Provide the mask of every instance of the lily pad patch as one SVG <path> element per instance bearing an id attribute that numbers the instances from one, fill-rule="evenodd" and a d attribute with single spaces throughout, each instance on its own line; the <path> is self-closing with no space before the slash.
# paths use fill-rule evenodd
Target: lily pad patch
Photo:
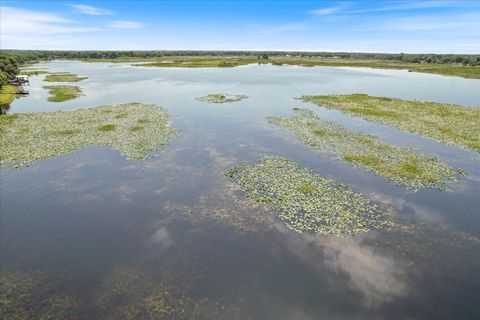
<path id="1" fill-rule="evenodd" d="M 75 151 L 89 145 L 106 146 L 118 150 L 126 157 L 130 159 L 145 159 L 149 157 L 147 152 L 160 149 L 171 141 L 176 134 L 176 130 L 168 126 L 169 116 L 166 110 L 155 105 L 131 103 L 119 105 L 99 107 L 72 111 L 43 112 L 33 113 L 21 113 L 10 116 L 0 115 L 0 140 L 2 147 L 0 151 L 0 165 L 19 167 L 32 162 L 46 159 Z"/>
<path id="2" fill-rule="evenodd" d="M 371 171 L 397 184 L 405 186 L 414 191 L 424 188 L 430 188 L 445 189 L 448 182 L 458 182 L 458 174 L 465 174 L 462 170 L 451 167 L 441 162 L 436 158 L 419 154 L 408 148 L 391 145 L 381 141 L 372 136 L 366 135 L 346 128 L 333 122 L 320 119 L 311 110 L 295 108 L 293 116 L 287 117 L 276 116 L 267 118 L 270 122 L 287 129 L 304 143 L 318 150 L 334 153 L 341 159 L 365 170 Z"/>
<path id="3" fill-rule="evenodd" d="M 372 203 L 365 195 L 355 192 L 347 186 L 312 172 L 296 163 L 284 158 L 276 156 L 265 156 L 256 166 L 242 166 L 234 167 L 225 174 L 234 179 L 239 184 L 247 196 L 259 202 L 266 203 L 279 213 L 280 219 L 284 221 L 288 227 L 298 232 L 311 232 L 323 234 L 331 234 L 349 236 L 353 236 L 371 229 L 377 229 L 391 224 L 382 213 L 380 207 Z"/>
<path id="4" fill-rule="evenodd" d="M 210 94 L 208 95 L 196 98 L 199 101 L 207 103 L 230 103 L 243 100 L 244 99 L 249 98 L 245 95 L 224 94 Z"/>

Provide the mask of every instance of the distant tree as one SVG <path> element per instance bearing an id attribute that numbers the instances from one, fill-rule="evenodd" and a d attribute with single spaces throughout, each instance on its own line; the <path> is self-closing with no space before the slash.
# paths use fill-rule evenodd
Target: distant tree
<path id="1" fill-rule="evenodd" d="M 1 71 L 0 72 L 0 90 L 4 85 L 8 84 L 8 79 L 7 74 Z"/>

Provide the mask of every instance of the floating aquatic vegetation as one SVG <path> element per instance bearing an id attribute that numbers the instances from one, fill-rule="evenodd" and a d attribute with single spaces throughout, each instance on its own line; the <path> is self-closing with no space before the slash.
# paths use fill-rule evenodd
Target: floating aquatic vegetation
<path id="1" fill-rule="evenodd" d="M 223 94 L 209 94 L 209 95 L 196 98 L 199 101 L 209 103 L 229 103 L 243 100 L 244 99 L 248 98 L 248 96 L 244 95 Z"/>
<path id="2" fill-rule="evenodd" d="M 170 142 L 177 132 L 168 126 L 169 117 L 167 111 L 157 106 L 135 103 L 69 111 L 26 113 L 0 116 L 0 139 L 2 147 L 0 151 L 0 165 L 19 167 L 34 161 L 42 160 L 63 154 L 69 153 L 89 145 L 107 146 L 120 151 L 126 157 L 132 159 L 144 159 L 149 158 L 147 152 L 159 149 Z M 139 123 L 143 124 L 142 128 L 138 129 Z"/>
<path id="3" fill-rule="evenodd" d="M 368 120 L 392 126 L 413 134 L 418 134 L 433 139 L 442 143 L 457 145 L 467 149 L 471 149 L 480 152 L 480 108 L 470 108 L 457 105 L 431 102 L 423 102 L 371 96 L 362 94 L 346 95 L 302 96 L 301 100 L 314 103 L 323 107 L 340 110 L 349 114 Z"/>
<path id="4" fill-rule="evenodd" d="M 292 229 L 299 232 L 309 231 L 323 234 L 352 235 L 367 231 L 372 228 L 380 228 L 390 223 L 382 217 L 379 207 L 370 202 L 363 194 L 354 192 L 347 186 L 313 173 L 297 164 L 284 158 L 273 156 L 265 156 L 263 160 L 255 166 L 239 166 L 228 171 L 226 175 L 235 179 L 248 196 L 259 202 L 267 203 L 280 212 L 280 218 Z"/>
<path id="5" fill-rule="evenodd" d="M 344 160 L 349 162 L 363 169 L 369 170 L 388 179 L 393 182 L 407 187 L 412 190 L 417 190 L 423 188 L 431 188 L 444 189 L 447 182 L 458 182 L 457 174 L 462 174 L 462 171 L 442 163 L 437 158 L 424 156 L 415 153 L 409 148 L 395 146 L 382 142 L 371 136 L 350 130 L 334 123 L 320 119 L 311 110 L 294 108 L 295 115 L 290 117 L 268 117 L 270 122 L 289 130 L 300 140 L 316 149 L 334 153 Z"/>
<path id="6" fill-rule="evenodd" d="M 21 70 L 21 73 L 25 75 L 32 76 L 34 76 L 42 74 L 46 74 L 50 73 L 44 70 Z"/>
<path id="7" fill-rule="evenodd" d="M 82 91 L 78 86 L 73 86 L 59 85 L 57 86 L 44 86 L 44 88 L 48 90 L 51 95 L 48 99 L 48 101 L 55 102 L 61 102 L 74 99 L 82 95 L 84 95 Z"/>
<path id="8" fill-rule="evenodd" d="M 54 74 L 49 74 L 45 76 L 45 81 L 50 82 L 78 82 L 84 80 L 89 78 L 87 77 L 83 77 L 76 75 L 78 74 L 66 73 L 52 73 Z"/>

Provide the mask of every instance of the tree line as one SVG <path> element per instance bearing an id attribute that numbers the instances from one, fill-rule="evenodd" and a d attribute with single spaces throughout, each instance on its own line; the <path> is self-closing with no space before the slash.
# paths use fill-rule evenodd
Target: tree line
<path id="1" fill-rule="evenodd" d="M 114 59 L 123 57 L 144 58 L 151 58 L 175 56 L 210 56 L 219 57 L 224 56 L 247 57 L 260 57 L 263 59 L 270 57 L 282 57 L 317 58 L 345 59 L 362 60 L 387 60 L 414 63 L 460 64 L 466 66 L 480 66 L 480 55 L 454 54 L 409 54 L 401 53 L 397 54 L 385 53 L 366 53 L 344 52 L 306 52 L 298 51 L 294 52 L 278 51 L 213 51 L 175 50 L 127 51 L 64 51 L 42 50 L 0 50 L 0 88 L 14 78 L 18 71 L 18 66 L 22 64 L 33 62 L 40 60 L 69 59 Z"/>
<path id="2" fill-rule="evenodd" d="M 34 54 L 28 53 L 23 53 L 17 52 L 16 54 L 12 54 L 1 52 L 0 55 L 0 89 L 7 84 L 9 80 L 13 80 L 17 74 L 18 74 L 19 70 L 18 66 L 30 62 L 37 61 L 38 59 Z"/>
<path id="3" fill-rule="evenodd" d="M 437 54 L 375 53 L 335 52 L 307 52 L 297 51 L 293 52 L 279 51 L 214 51 L 172 50 L 166 51 L 162 50 L 140 51 L 62 51 L 40 50 L 31 51 L 19 50 L 4 50 L 0 52 L 12 56 L 29 57 L 29 59 L 47 60 L 58 59 L 113 59 L 123 57 L 152 58 L 174 56 L 227 56 L 256 57 L 260 56 L 279 57 L 292 56 L 306 58 L 325 58 L 379 60 L 388 60 L 414 63 L 462 64 L 472 66 L 480 65 L 480 55 L 456 54 Z"/>

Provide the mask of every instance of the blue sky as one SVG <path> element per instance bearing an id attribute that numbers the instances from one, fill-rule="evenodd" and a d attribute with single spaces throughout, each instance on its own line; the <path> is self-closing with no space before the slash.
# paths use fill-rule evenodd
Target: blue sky
<path id="1" fill-rule="evenodd" d="M 278 50 L 437 53 L 480 53 L 480 0 L 466 1 L 291 1 L 85 1 L 16 1 L 2 0 L 0 11 L 0 48 L 5 49 L 127 50 L 160 50 L 177 49 L 200 50 Z"/>

